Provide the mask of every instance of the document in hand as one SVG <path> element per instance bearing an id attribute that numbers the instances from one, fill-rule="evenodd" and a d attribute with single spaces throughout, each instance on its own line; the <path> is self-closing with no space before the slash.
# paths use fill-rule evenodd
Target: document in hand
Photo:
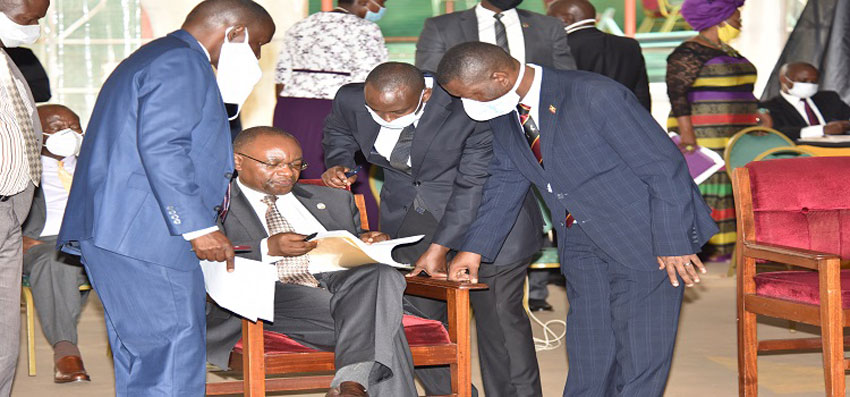
<path id="1" fill-rule="evenodd" d="M 697 149 L 691 153 L 683 153 L 687 165 L 691 176 L 694 180 L 696 184 L 700 184 L 725 166 L 725 162 L 721 156 L 712 150 L 704 147 L 697 147 Z M 678 134 L 670 133 L 669 135 L 676 145 L 678 146 L 681 140 Z"/>
<path id="2" fill-rule="evenodd" d="M 256 322 L 258 318 L 272 322 L 274 318 L 274 305 L 275 283 L 278 279 L 276 266 L 240 257 L 235 257 L 235 271 L 227 273 L 225 262 L 200 261 L 204 277 L 206 291 L 218 305 L 249 320 Z"/>
<path id="3" fill-rule="evenodd" d="M 342 230 L 320 232 L 311 241 L 317 241 L 317 247 L 309 253 L 312 261 L 320 262 L 338 266 L 342 269 L 355 267 L 372 263 L 382 263 L 393 267 L 409 269 L 410 265 L 396 262 L 392 257 L 392 250 L 399 245 L 416 243 L 422 239 L 425 235 L 420 235 L 383 241 L 371 244 L 367 244 L 349 232 Z"/>

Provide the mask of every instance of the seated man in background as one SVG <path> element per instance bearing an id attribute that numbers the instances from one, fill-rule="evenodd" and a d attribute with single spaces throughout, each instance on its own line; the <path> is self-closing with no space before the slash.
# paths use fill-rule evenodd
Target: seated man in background
<path id="1" fill-rule="evenodd" d="M 779 69 L 779 79 L 781 86 L 780 95 L 772 98 L 760 104 L 761 108 L 767 109 L 773 121 L 773 127 L 786 135 L 793 140 L 831 135 L 846 134 L 850 129 L 850 108 L 835 91 L 818 91 L 819 71 L 813 65 L 802 62 L 786 63 Z"/>
<path id="2" fill-rule="evenodd" d="M 42 167 L 42 184 L 35 190 L 31 210 L 22 226 L 23 238 L 23 272 L 29 276 L 35 306 L 45 336 L 53 348 L 55 368 L 54 382 L 61 383 L 91 380 L 83 365 L 80 352 L 77 347 L 77 323 L 88 292 L 79 290 L 79 286 L 87 282 L 86 275 L 78 257 L 66 254 L 56 249 L 55 243 L 60 228 L 83 135 L 79 118 L 74 112 L 62 105 L 44 105 L 37 108 L 43 130 L 44 142 L 41 154 Z"/>
<path id="3" fill-rule="evenodd" d="M 234 142 L 234 157 L 238 178 L 232 182 L 231 205 L 221 228 L 234 244 L 250 246 L 252 250 L 240 256 L 277 265 L 279 278 L 276 288 L 274 322 L 266 326 L 267 330 L 282 333 L 307 346 L 335 353 L 336 374 L 327 396 L 367 396 L 407 396 L 416 396 L 416 390 L 413 378 L 413 363 L 402 325 L 404 277 L 397 269 L 381 264 L 372 264 L 341 271 L 310 259 L 309 253 L 317 244 L 304 239 L 311 233 L 333 230 L 347 230 L 369 243 L 389 239 L 386 234 L 361 230 L 358 211 L 349 192 L 328 187 L 296 184 L 302 170 L 307 167 L 298 141 L 290 134 L 272 127 L 255 127 L 242 131 Z M 210 303 L 207 310 L 207 361 L 221 368 L 227 368 L 231 351 L 242 335 L 240 318 Z M 441 380 L 447 382 L 450 378 L 447 373 Z"/>
<path id="4" fill-rule="evenodd" d="M 649 111 L 651 106 L 648 78 L 645 62 L 640 45 L 637 40 L 627 37 L 623 37 L 603 32 L 596 28 L 596 8 L 587 0 L 554 0 L 547 9 L 547 15 L 557 18 L 564 22 L 570 46 L 571 53 L 577 65 L 577 69 L 601 74 L 623 84 L 633 92 L 643 107 Z"/>

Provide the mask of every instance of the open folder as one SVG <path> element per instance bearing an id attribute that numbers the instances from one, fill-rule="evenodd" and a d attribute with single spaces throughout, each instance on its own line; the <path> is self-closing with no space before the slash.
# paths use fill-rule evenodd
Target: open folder
<path id="1" fill-rule="evenodd" d="M 393 249 L 400 245 L 412 244 L 421 240 L 425 235 L 420 235 L 394 239 L 368 244 L 347 231 L 341 230 L 319 232 L 311 241 L 317 241 L 317 247 L 309 253 L 311 261 L 339 267 L 339 270 L 350 268 L 372 263 L 381 263 L 398 268 L 411 269 L 410 264 L 402 264 L 395 261 L 391 254 Z"/>

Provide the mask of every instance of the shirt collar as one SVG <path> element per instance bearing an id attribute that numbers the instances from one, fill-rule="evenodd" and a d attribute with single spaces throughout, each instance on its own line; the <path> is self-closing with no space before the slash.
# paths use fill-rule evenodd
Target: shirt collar
<path id="1" fill-rule="evenodd" d="M 779 92 L 782 97 L 789 103 L 792 105 L 796 106 L 800 103 L 802 98 L 800 98 L 784 92 L 784 91 L 780 90 Z"/>
<path id="2" fill-rule="evenodd" d="M 566 26 L 565 29 L 566 33 L 569 34 L 579 30 L 587 29 L 595 27 L 596 23 L 596 19 L 585 19 Z"/>
<path id="3" fill-rule="evenodd" d="M 41 155 L 41 160 L 44 167 L 53 168 L 53 169 L 58 168 L 58 160 L 52 157 L 44 155 Z M 67 167 L 70 166 L 74 166 L 76 163 L 77 157 L 73 155 L 64 158 L 60 161 L 63 161 L 63 165 Z"/>
<path id="4" fill-rule="evenodd" d="M 206 56 L 211 63 L 211 56 L 209 52 L 205 47 L 199 40 L 198 43 Z M 197 42 L 197 39 L 196 40 Z"/>
<path id="5" fill-rule="evenodd" d="M 255 190 L 249 187 L 242 183 L 240 179 L 237 176 L 236 182 L 241 192 L 245 195 L 249 202 L 256 203 L 260 203 L 265 205 L 262 201 L 267 194 L 263 192 Z M 278 198 L 285 196 L 286 195 L 279 195 Z"/>
<path id="6" fill-rule="evenodd" d="M 521 103 L 532 107 L 533 111 L 538 107 L 540 100 L 543 70 L 540 66 L 529 63 L 522 66 L 529 66 L 534 70 L 534 74 L 532 84 L 525 96 L 521 99 Z"/>

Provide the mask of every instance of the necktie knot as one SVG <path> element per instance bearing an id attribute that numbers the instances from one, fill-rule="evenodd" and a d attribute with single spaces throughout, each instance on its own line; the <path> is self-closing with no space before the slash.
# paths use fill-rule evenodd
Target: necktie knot
<path id="1" fill-rule="evenodd" d="M 530 113 L 530 111 L 531 107 L 527 105 L 520 103 L 517 107 L 518 113 L 521 115 L 526 115 Z"/>
<path id="2" fill-rule="evenodd" d="M 272 206 L 275 205 L 276 200 L 278 199 L 276 195 L 267 195 L 263 197 L 261 201 L 268 206 Z"/>
<path id="3" fill-rule="evenodd" d="M 504 18 L 504 14 L 502 13 L 495 13 L 493 17 L 498 20 L 500 21 L 503 16 Z"/>

